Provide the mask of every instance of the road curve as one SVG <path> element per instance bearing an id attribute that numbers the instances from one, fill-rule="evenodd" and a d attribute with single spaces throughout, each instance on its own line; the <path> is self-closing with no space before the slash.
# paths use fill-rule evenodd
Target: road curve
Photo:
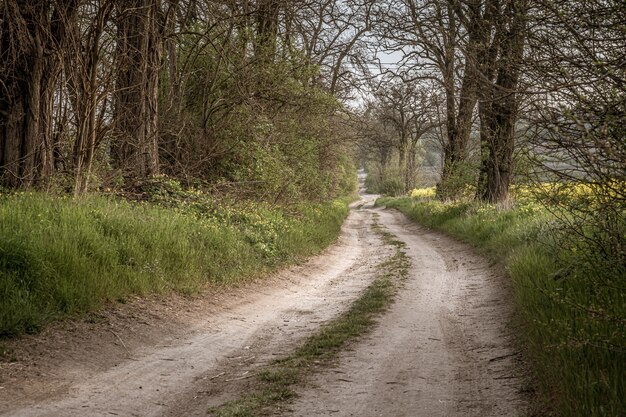
<path id="1" fill-rule="evenodd" d="M 307 387 L 300 387 L 300 395 L 286 416 L 319 416 L 523 416 L 525 407 L 517 353 L 513 346 L 509 319 L 511 298 L 502 277 L 464 245 L 411 223 L 400 213 L 372 207 L 376 196 L 364 195 L 361 201 L 354 204 L 337 243 L 305 264 L 284 271 L 254 291 L 244 291 L 235 302 L 217 301 L 206 311 L 199 307 L 198 320 L 181 326 L 174 337 L 163 331 L 152 334 L 153 343 L 130 344 L 137 326 L 111 329 L 110 324 L 90 326 L 110 338 L 77 337 L 72 330 L 53 330 L 53 337 L 36 336 L 23 346 L 46 345 L 35 350 L 41 369 L 25 363 L 0 364 L 0 416 L 22 417 L 125 416 L 207 416 L 207 408 L 238 396 L 241 385 L 260 366 L 290 351 L 325 322 L 342 313 L 374 279 L 377 265 L 394 250 L 384 245 L 372 230 L 374 220 L 406 243 L 406 250 L 413 266 L 394 303 L 369 335 L 340 356 L 337 366 L 320 372 Z M 120 354 L 115 360 L 105 360 L 103 340 L 116 345 Z M 161 319 L 167 320 L 179 313 L 173 312 Z M 11 345 L 19 351 L 20 340 Z M 187 301 L 176 308 L 188 308 Z M 58 360 L 65 355 L 72 360 Z M 71 352 L 67 340 L 72 340 Z"/>
<path id="2" fill-rule="evenodd" d="M 342 417 L 406 416 L 415 417 L 493 417 L 526 415 L 527 402 L 522 390 L 524 382 L 519 353 L 515 350 L 511 322 L 511 296 L 503 276 L 465 245 L 445 236 L 414 224 L 399 212 L 380 209 L 364 208 L 380 215 L 380 224 L 406 244 L 405 250 L 412 263 L 409 276 L 392 307 L 380 320 L 375 330 L 353 349 L 342 354 L 337 366 L 319 375 L 299 393 L 299 398 L 284 416 L 299 417 L 325 416 Z"/>
<path id="3" fill-rule="evenodd" d="M 58 366 L 20 378 L 12 375 L 11 362 L 0 368 L 0 416 L 23 417 L 45 416 L 50 417 L 120 416 L 205 415 L 208 407 L 235 393 L 223 392 L 231 386 L 228 382 L 252 375 L 255 368 L 294 347 L 299 341 L 315 332 L 322 323 L 342 313 L 374 279 L 375 266 L 393 250 L 384 246 L 378 237 L 371 233 L 372 213 L 355 209 L 348 216 L 338 241 L 323 253 L 300 266 L 284 270 L 254 291 L 245 292 L 243 299 L 222 308 L 213 306 L 206 315 L 172 339 L 166 334 L 157 335 L 158 343 L 130 349 L 121 361 L 102 363 L 98 351 L 108 348 L 89 341 L 74 340 L 72 350 L 94 351 L 80 357 L 76 362 L 60 361 Z M 63 339 L 72 337 L 71 332 L 60 331 L 49 350 L 39 348 L 37 362 L 41 364 L 47 361 L 46 355 L 61 356 L 67 347 Z M 129 345 L 123 342 L 133 334 L 123 334 L 121 329 L 114 332 L 112 343 Z M 19 350 L 20 344 L 18 340 L 12 348 Z"/>

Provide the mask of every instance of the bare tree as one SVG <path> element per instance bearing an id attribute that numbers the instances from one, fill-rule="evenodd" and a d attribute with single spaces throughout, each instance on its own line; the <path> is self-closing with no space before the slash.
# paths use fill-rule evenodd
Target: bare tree
<path id="1" fill-rule="evenodd" d="M 393 145 L 397 151 L 397 169 L 403 185 L 403 191 L 407 192 L 414 188 L 417 169 L 416 159 L 419 145 L 424 135 L 440 125 L 437 115 L 437 109 L 439 105 L 439 96 L 431 84 L 420 82 L 408 83 L 390 80 L 381 82 L 380 87 L 374 94 L 374 100 L 370 103 L 368 112 L 369 124 L 381 125 L 394 133 Z M 382 142 L 376 146 L 371 146 L 381 157 L 380 161 L 385 166 L 389 158 L 386 151 L 388 139 L 383 131 L 378 130 L 375 135 L 364 135 L 368 144 L 378 140 Z"/>
<path id="2" fill-rule="evenodd" d="M 306 60 L 320 67 L 320 73 L 310 81 L 326 88 L 331 93 L 343 98 L 350 96 L 354 87 L 360 84 L 362 80 L 358 79 L 357 74 L 367 42 L 366 37 L 371 31 L 371 14 L 372 4 L 368 1 L 353 1 L 339 2 L 332 0 L 311 0 L 300 2 L 292 2 L 292 11 L 290 25 L 290 44 L 301 49 L 305 56 Z"/>
<path id="3" fill-rule="evenodd" d="M 481 3 L 477 1 L 469 1 L 466 7 L 462 7 L 453 0 L 403 0 L 386 2 L 384 7 L 380 7 L 377 11 L 378 20 L 384 29 L 381 34 L 385 49 L 402 52 L 404 56 L 403 64 L 397 73 L 403 80 L 415 80 L 436 81 L 445 95 L 445 110 L 446 140 L 443 146 L 444 157 L 443 170 L 437 192 L 441 198 L 454 198 L 460 191 L 460 185 L 468 179 L 459 179 L 463 174 L 464 165 L 468 155 L 468 147 L 477 99 L 478 78 L 477 55 L 483 34 Z"/>
<path id="4" fill-rule="evenodd" d="M 66 56 L 65 72 L 67 77 L 70 100 L 72 104 L 76 127 L 76 137 L 74 142 L 72 159 L 75 178 L 74 195 L 81 195 L 87 191 L 97 145 L 103 134 L 103 120 L 108 109 L 105 103 L 110 92 L 111 72 L 110 68 L 103 69 L 100 61 L 105 47 L 101 41 L 114 6 L 109 0 L 100 0 L 87 3 L 81 8 L 80 18 L 74 20 Z"/>

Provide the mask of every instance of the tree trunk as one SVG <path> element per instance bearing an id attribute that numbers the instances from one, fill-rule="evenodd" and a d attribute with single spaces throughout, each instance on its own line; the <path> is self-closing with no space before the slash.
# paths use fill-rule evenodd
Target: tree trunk
<path id="1" fill-rule="evenodd" d="M 160 145 L 160 162 L 173 167 L 180 158 L 181 149 L 180 142 L 180 127 L 184 124 L 182 112 L 182 102 L 181 98 L 182 90 L 182 79 L 179 73 L 179 67 L 176 36 L 174 36 L 178 19 L 178 12 L 179 0 L 167 0 L 168 10 L 168 19 L 165 27 L 164 42 L 164 56 L 168 85 L 166 106 L 167 104 L 167 109 L 162 113 L 165 117 L 160 118 L 159 122 L 161 127 L 159 127 Z M 180 24 L 184 24 L 183 20 Z"/>
<path id="2" fill-rule="evenodd" d="M 400 173 L 404 172 L 405 168 L 406 156 L 406 144 L 403 140 L 399 145 L 398 148 L 399 153 L 398 162 L 398 169 Z"/>
<path id="3" fill-rule="evenodd" d="M 77 127 L 77 133 L 73 151 L 73 165 L 75 177 L 74 195 L 78 196 L 87 192 L 98 137 L 96 115 L 99 104 L 98 77 L 98 69 L 100 58 L 101 45 L 100 40 L 106 24 L 112 10 L 112 4 L 108 3 L 98 8 L 94 19 L 86 34 L 81 37 L 80 28 L 77 21 L 74 25 L 73 32 L 74 40 L 72 54 L 68 54 L 67 63 L 68 84 L 73 111 Z"/>
<path id="4" fill-rule="evenodd" d="M 405 175 L 407 168 L 406 164 L 407 160 L 406 156 L 407 152 L 407 136 L 403 129 L 400 134 L 398 146 L 398 166 L 399 176 L 401 180 L 405 177 Z M 402 123 L 404 124 L 404 120 Z"/>
<path id="5" fill-rule="evenodd" d="M 8 0 L 0 4 L 0 43 L 3 53 L 3 60 L 0 64 L 0 75 L 3 81 L 0 91 L 0 154 L 0 184 L 10 187 L 29 187 L 49 177 L 54 168 L 52 155 L 51 118 L 53 94 L 60 69 L 60 59 L 63 49 L 68 21 L 72 20 L 78 2 L 74 0 L 55 2 L 54 7 L 46 2 L 35 1 L 21 2 L 14 0 Z"/>
<path id="6" fill-rule="evenodd" d="M 159 173 L 158 135 L 158 96 L 159 74 L 162 58 L 163 45 L 160 3 L 148 0 L 119 0 L 117 4 L 118 50 L 118 72 L 116 81 L 115 108 L 114 114 L 116 126 L 115 136 L 111 148 L 111 155 L 115 165 L 125 175 L 142 178 Z"/>
<path id="7" fill-rule="evenodd" d="M 526 15 L 528 7 L 527 0 L 511 0 L 507 5 L 504 18 L 508 20 L 508 28 L 502 27 L 497 30 L 497 46 L 500 56 L 494 67 L 497 71 L 497 77 L 495 83 L 491 86 L 484 86 L 490 95 L 481 105 L 480 115 L 481 119 L 481 165 L 477 190 L 477 198 L 490 203 L 500 203 L 507 200 L 513 166 L 514 136 L 518 105 L 517 92 L 520 69 L 524 48 L 526 24 Z"/>
<path id="8" fill-rule="evenodd" d="M 275 58 L 277 45 L 278 25 L 278 20 L 281 0 L 258 0 L 256 13 L 257 21 L 255 49 L 255 56 L 259 63 L 264 64 L 272 63 Z"/>
<path id="9" fill-rule="evenodd" d="M 404 181 L 405 181 L 405 192 L 409 192 L 415 188 L 415 182 L 416 160 L 416 154 L 417 150 L 416 143 L 409 146 L 409 150 L 407 154 L 406 169 Z"/>
<path id="10" fill-rule="evenodd" d="M 444 147 L 444 162 L 441 180 L 437 188 L 437 194 L 440 199 L 452 199 L 458 196 L 465 181 L 463 177 L 463 165 L 467 158 L 467 151 L 472 125 L 473 116 L 477 101 L 477 94 L 478 72 L 476 66 L 479 45 L 484 36 L 481 25 L 478 3 L 475 1 L 469 4 L 473 7 L 468 30 L 468 41 L 465 51 L 465 66 L 458 99 L 458 109 L 456 102 L 455 75 L 454 58 L 454 46 L 457 42 L 454 15 L 450 2 L 448 2 L 448 13 L 451 17 L 450 22 L 449 48 L 451 52 L 447 54 L 447 60 L 451 60 L 444 72 L 444 82 L 446 95 L 447 141 Z"/>
<path id="11" fill-rule="evenodd" d="M 447 3 L 447 11 L 449 19 L 448 26 L 446 48 L 444 56 L 444 65 L 441 69 L 443 77 L 445 95 L 446 111 L 446 141 L 443 147 L 443 164 L 442 175 L 440 181 L 437 185 L 437 194 L 440 199 L 449 199 L 454 193 L 452 190 L 452 180 L 456 171 L 457 159 L 455 152 L 455 145 L 457 134 L 456 109 L 455 64 L 455 58 L 457 30 L 453 12 L 449 0 Z"/>
<path id="12" fill-rule="evenodd" d="M 159 141 L 158 118 L 160 68 L 162 63 L 164 46 L 162 34 L 163 34 L 162 23 L 162 12 L 159 5 L 159 2 L 151 1 L 152 5 L 150 8 L 147 45 L 148 59 L 146 70 L 147 85 L 146 106 L 148 120 L 146 134 L 146 144 L 147 174 L 152 175 L 159 173 Z"/>
<path id="13" fill-rule="evenodd" d="M 477 101 L 476 88 L 476 73 L 472 68 L 472 64 L 466 65 L 459 96 L 458 114 L 455 108 L 452 109 L 453 115 L 451 119 L 448 115 L 447 127 L 448 133 L 447 142 L 444 148 L 444 161 L 442 177 L 437 190 L 440 198 L 448 199 L 457 197 L 460 191 L 460 186 L 464 180 L 462 171 L 463 165 L 467 159 L 468 153 L 467 149 L 471 132 L 473 116 Z"/>

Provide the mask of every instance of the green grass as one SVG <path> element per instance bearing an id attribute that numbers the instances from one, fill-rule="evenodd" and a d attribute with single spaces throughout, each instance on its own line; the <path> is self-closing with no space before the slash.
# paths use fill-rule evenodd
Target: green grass
<path id="1" fill-rule="evenodd" d="M 385 243 L 396 247 L 395 253 L 378 266 L 378 276 L 374 281 L 354 303 L 346 313 L 324 325 L 318 333 L 308 338 L 301 346 L 288 356 L 272 363 L 257 373 L 255 385 L 253 389 L 235 400 L 209 410 L 210 415 L 217 417 L 251 417 L 269 414 L 285 402 L 294 398 L 296 394 L 293 388 L 304 381 L 308 375 L 334 358 L 346 345 L 359 337 L 372 328 L 378 314 L 382 312 L 392 303 L 400 280 L 407 276 L 409 261 L 402 249 L 404 244 L 382 229 L 375 228 Z"/>
<path id="2" fill-rule="evenodd" d="M 473 203 L 444 203 L 433 200 L 402 198 L 380 198 L 377 204 L 398 209 L 417 222 L 446 232 L 471 244 L 505 266 L 514 282 L 517 309 L 524 322 L 525 334 L 521 335 L 532 366 L 543 410 L 538 414 L 587 417 L 626 416 L 626 294 L 624 290 L 625 276 L 614 276 L 614 267 L 603 267 L 602 263 L 584 264 L 572 236 L 563 239 L 554 231 L 555 219 L 548 211 L 537 204 L 523 204 L 507 210 L 500 210 L 492 206 Z"/>
<path id="3" fill-rule="evenodd" d="M 53 320 L 94 310 L 107 301 L 123 301 L 131 294 L 163 293 L 169 291 L 192 293 L 209 284 L 231 284 L 251 276 L 258 276 L 280 266 L 317 252 L 335 240 L 348 210 L 346 201 L 340 200 L 328 203 L 304 204 L 286 209 L 275 208 L 258 203 L 244 205 L 217 203 L 208 196 L 198 192 L 188 193 L 182 197 L 170 195 L 157 201 L 134 203 L 111 197 L 92 197 L 79 200 L 36 193 L 0 194 L 0 337 L 8 337 L 37 330 Z"/>

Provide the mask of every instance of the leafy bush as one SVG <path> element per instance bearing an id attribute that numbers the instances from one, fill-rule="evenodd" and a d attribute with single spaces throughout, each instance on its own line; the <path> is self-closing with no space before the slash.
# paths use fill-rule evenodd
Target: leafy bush
<path id="1" fill-rule="evenodd" d="M 347 125 L 338 112 L 341 106 L 337 99 L 309 81 L 319 76 L 319 69 L 295 49 L 290 51 L 290 58 L 281 57 L 261 65 L 250 65 L 247 57 L 236 48 L 229 60 L 223 61 L 224 47 L 233 45 L 225 39 L 217 43 L 223 46 L 216 50 L 212 43 L 198 49 L 198 44 L 206 41 L 191 34 L 181 35 L 180 56 L 193 55 L 182 93 L 182 108 L 177 117 L 183 121 L 172 120 L 168 82 L 162 83 L 163 116 L 168 122 L 163 124 L 163 130 L 171 129 L 170 151 L 164 152 L 162 164 L 164 171 L 175 177 L 199 177 L 211 182 L 222 191 L 236 190 L 239 195 L 274 203 L 290 203 L 297 200 L 322 201 L 345 194 L 346 178 L 356 176 L 356 169 L 350 161 L 351 147 L 342 137 Z M 213 26 L 207 22 L 198 22 L 199 27 L 206 25 L 199 33 Z M 230 32 L 225 25 L 222 36 L 228 37 Z"/>
<path id="2" fill-rule="evenodd" d="M 404 194 L 404 180 L 399 170 L 387 167 L 377 167 L 369 164 L 365 167 L 368 174 L 365 181 L 365 185 L 368 193 L 385 195 L 390 196 L 399 196 Z"/>

